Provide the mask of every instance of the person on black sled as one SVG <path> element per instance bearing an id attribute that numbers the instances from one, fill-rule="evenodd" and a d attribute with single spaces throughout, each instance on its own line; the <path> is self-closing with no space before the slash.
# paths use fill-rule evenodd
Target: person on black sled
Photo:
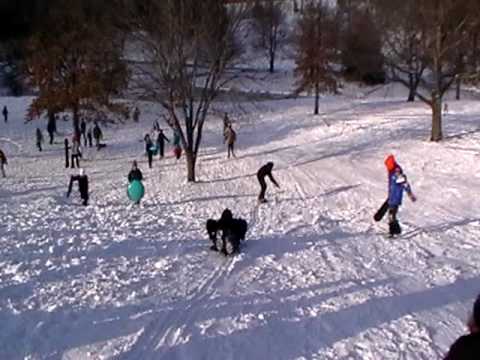
<path id="1" fill-rule="evenodd" d="M 89 184 L 88 177 L 85 173 L 84 169 L 80 167 L 79 174 L 80 175 L 73 175 L 71 176 L 69 185 L 67 193 L 67 199 L 70 195 L 72 190 L 73 184 L 76 181 L 78 181 L 80 196 L 83 201 L 82 203 L 85 207 L 86 206 L 88 205 L 89 195 Z"/>
<path id="2" fill-rule="evenodd" d="M 472 314 L 467 324 L 470 334 L 462 336 L 454 342 L 445 358 L 445 360 L 474 360 L 480 359 L 480 294 L 474 304 Z"/>
<path id="3" fill-rule="evenodd" d="M 217 235 L 220 230 L 222 233 L 221 237 L 222 243 L 222 247 L 220 251 L 224 254 L 228 256 L 227 247 L 227 241 L 232 245 L 232 253 L 238 253 L 240 250 L 240 244 L 241 240 L 245 240 L 245 236 L 248 228 L 247 222 L 243 219 L 234 219 L 232 213 L 229 209 L 225 209 L 222 214 L 220 220 L 208 219 L 206 223 L 206 227 L 209 237 L 213 244 L 210 249 L 218 252 L 217 241 Z"/>
<path id="4" fill-rule="evenodd" d="M 389 236 L 392 237 L 401 233 L 401 228 L 397 219 L 397 215 L 399 208 L 402 204 L 403 192 L 406 191 L 410 199 L 414 202 L 416 201 L 416 197 L 415 197 L 407 180 L 407 177 L 398 166 L 394 171 L 389 180 L 388 212 L 389 214 Z"/>
<path id="5" fill-rule="evenodd" d="M 257 173 L 257 178 L 259 182 L 261 189 L 258 199 L 259 203 L 266 203 L 265 195 L 267 187 L 265 180 L 265 176 L 266 178 L 268 176 L 272 183 L 278 188 L 280 188 L 279 184 L 276 181 L 273 177 L 272 172 L 272 171 L 274 164 L 273 162 L 268 162 L 268 163 L 260 168 Z"/>

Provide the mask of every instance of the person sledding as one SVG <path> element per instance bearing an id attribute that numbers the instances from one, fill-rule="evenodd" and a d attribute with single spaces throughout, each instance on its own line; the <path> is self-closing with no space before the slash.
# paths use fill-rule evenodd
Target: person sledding
<path id="1" fill-rule="evenodd" d="M 245 236 L 248 228 L 248 224 L 244 219 L 238 218 L 233 218 L 232 212 L 228 208 L 223 211 L 220 220 L 208 219 L 206 223 L 206 229 L 210 239 L 213 244 L 209 249 L 222 252 L 225 255 L 239 253 L 241 240 L 245 240 Z M 221 231 L 221 249 L 218 248 L 217 239 L 217 234 Z M 227 251 L 227 243 L 231 244 L 231 252 Z"/>
<path id="2" fill-rule="evenodd" d="M 405 190 L 410 199 L 415 203 L 416 198 L 411 189 L 411 187 L 407 180 L 407 178 L 400 167 L 396 163 L 393 155 L 390 155 L 385 163 L 389 172 L 391 171 L 389 178 L 388 208 L 389 236 L 392 237 L 401 233 L 401 229 L 397 217 L 398 210 L 402 203 L 403 193 Z"/>
<path id="3" fill-rule="evenodd" d="M 128 180 L 129 184 L 131 184 L 136 181 L 140 182 L 141 183 L 143 179 L 143 175 L 140 169 L 138 168 L 137 161 L 133 161 L 132 166 L 132 168 L 128 175 Z M 136 205 L 140 205 L 140 201 L 143 196 L 143 193 L 141 196 L 136 194 L 129 194 L 130 197 L 132 197 L 132 202 L 133 200 Z"/>
<path id="4" fill-rule="evenodd" d="M 258 202 L 261 203 L 266 203 L 265 195 L 267 187 L 266 180 L 265 182 L 265 177 L 269 177 L 269 178 L 274 185 L 278 188 L 280 188 L 279 184 L 277 183 L 272 174 L 272 171 L 274 164 L 273 162 L 269 162 L 263 166 L 258 170 L 257 174 L 257 178 L 260 185 L 261 189 L 260 193 L 258 197 Z"/>

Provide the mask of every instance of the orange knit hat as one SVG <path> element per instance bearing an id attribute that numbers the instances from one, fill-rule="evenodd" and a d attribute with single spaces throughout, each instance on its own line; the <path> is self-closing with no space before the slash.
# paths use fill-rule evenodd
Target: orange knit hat
<path id="1" fill-rule="evenodd" d="M 391 172 L 394 170 L 397 165 L 394 156 L 390 154 L 385 160 L 385 166 L 386 166 L 388 171 Z"/>

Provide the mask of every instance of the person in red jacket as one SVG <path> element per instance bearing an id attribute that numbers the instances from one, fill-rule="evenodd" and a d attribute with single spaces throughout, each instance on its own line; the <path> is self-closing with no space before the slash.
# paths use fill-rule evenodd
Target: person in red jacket
<path id="1" fill-rule="evenodd" d="M 472 314 L 468 322 L 469 334 L 462 336 L 454 342 L 445 358 L 445 360 L 476 360 L 480 359 L 480 294 L 475 301 Z"/>

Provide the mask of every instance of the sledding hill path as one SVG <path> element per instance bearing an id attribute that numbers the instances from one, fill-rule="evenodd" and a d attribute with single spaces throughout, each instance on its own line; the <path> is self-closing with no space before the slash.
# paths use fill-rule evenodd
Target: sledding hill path
<path id="1" fill-rule="evenodd" d="M 61 143 L 37 153 L 32 141 L 35 124 L 23 125 L 20 115 L 7 126 L 1 125 L 0 143 L 9 157 L 8 178 L 0 183 L 0 318 L 5 326 L 0 335 L 0 358 L 17 359 L 235 359 L 440 359 L 454 338 L 460 334 L 473 298 L 480 289 L 479 218 L 472 210 L 479 207 L 480 176 L 478 119 L 480 106 L 472 101 L 452 103 L 444 132 L 452 138 L 441 144 L 427 143 L 429 115 L 424 105 L 384 99 L 357 100 L 324 98 L 321 117 L 312 117 L 310 100 L 268 102 L 235 124 L 238 136 L 237 159 L 227 159 L 220 134 L 220 121 L 209 122 L 198 167 L 198 184 L 185 183 L 185 163 L 168 156 L 148 170 L 141 140 L 152 123 L 156 109 L 147 103 L 142 106 L 143 122 L 138 126 L 111 127 L 104 130 L 108 146 L 104 151 L 86 150 L 84 166 L 91 179 L 91 206 L 82 208 L 75 192 L 71 199 L 64 199 L 69 172 L 64 169 Z M 395 240 L 385 237 L 386 223 L 374 224 L 372 216 L 386 197 L 386 176 L 382 159 L 389 153 L 394 153 L 406 172 L 419 201 L 413 205 L 407 198 L 398 215 L 405 233 Z M 227 207 L 250 223 L 242 254 L 227 258 L 210 250 L 204 223 Z M 130 205 L 125 195 L 126 175 L 133 159 L 138 159 L 145 178 L 146 195 L 140 207 Z M 273 174 L 282 188 L 267 189 L 268 204 L 257 205 L 257 169 L 269 160 L 275 163 Z M 28 99 L 9 99 L 12 113 L 21 114 L 28 104 Z M 61 124 L 61 131 L 68 132 L 68 124 Z"/>

